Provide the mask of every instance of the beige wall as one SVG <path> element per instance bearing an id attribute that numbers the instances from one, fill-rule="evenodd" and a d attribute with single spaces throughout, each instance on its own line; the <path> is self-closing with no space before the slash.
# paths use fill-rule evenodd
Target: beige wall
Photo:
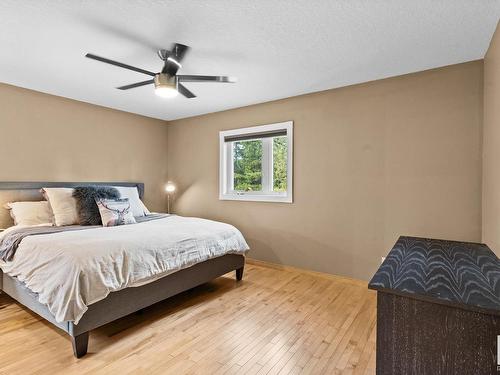
<path id="1" fill-rule="evenodd" d="M 162 190 L 167 178 L 167 128 L 165 122 L 20 88 L 0 83 L 0 181 L 141 181 L 146 183 L 146 202 L 152 209 L 164 210 L 165 196 Z"/>
<path id="2" fill-rule="evenodd" d="M 484 119 L 483 142 L 483 194 L 482 209 L 483 213 L 482 220 L 482 240 L 486 243 L 500 256 L 500 27 L 497 27 L 484 61 Z"/>
<path id="3" fill-rule="evenodd" d="M 481 234 L 481 141 L 483 64 L 479 61 L 425 72 L 172 122 L 167 127 L 165 122 L 11 86 L 0 84 L 0 161 L 0 180 L 103 181 L 142 181 L 146 183 L 146 202 L 152 209 L 163 210 L 165 201 L 163 186 L 168 177 L 180 185 L 174 206 L 178 213 L 216 219 L 236 224 L 247 238 L 254 258 L 332 273 L 368 279 L 377 267 L 381 258 L 400 234 L 461 239 L 479 241 Z M 294 120 L 294 204 L 218 201 L 218 130 Z"/>
<path id="4" fill-rule="evenodd" d="M 226 221 L 240 228 L 252 248 L 250 256 L 258 259 L 359 278 L 368 279 L 379 265 L 381 256 L 389 250 L 400 234 L 477 241 L 481 238 L 481 145 L 483 62 L 477 61 L 414 74 L 171 122 L 168 127 L 168 151 L 169 177 L 180 186 L 174 207 L 177 213 Z M 294 120 L 294 204 L 223 201 L 218 201 L 218 130 L 276 122 Z"/>

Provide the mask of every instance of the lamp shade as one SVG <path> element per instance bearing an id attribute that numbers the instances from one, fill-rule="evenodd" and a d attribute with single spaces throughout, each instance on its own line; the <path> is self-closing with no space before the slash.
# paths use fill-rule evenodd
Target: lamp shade
<path id="1" fill-rule="evenodd" d="M 171 77 L 165 74 L 161 73 L 156 75 L 154 79 L 155 91 L 155 95 L 165 98 L 172 98 L 178 95 L 177 87 L 177 83 L 175 77 Z"/>
<path id="2" fill-rule="evenodd" d="M 172 193 L 175 192 L 176 188 L 176 186 L 172 183 L 174 182 L 168 181 L 165 187 L 165 191 L 168 193 Z"/>

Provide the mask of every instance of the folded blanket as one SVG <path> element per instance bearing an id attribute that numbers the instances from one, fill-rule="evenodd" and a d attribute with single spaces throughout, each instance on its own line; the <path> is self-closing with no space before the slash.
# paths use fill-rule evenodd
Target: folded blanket
<path id="1" fill-rule="evenodd" d="M 11 261 L 13 258 L 22 240 L 29 236 L 57 233 L 61 232 L 83 230 L 91 228 L 95 228 L 98 226 L 83 226 L 73 225 L 71 226 L 63 226 L 59 227 L 51 226 L 31 226 L 14 229 L 5 234 L 0 240 L 0 260 L 4 261 Z"/>

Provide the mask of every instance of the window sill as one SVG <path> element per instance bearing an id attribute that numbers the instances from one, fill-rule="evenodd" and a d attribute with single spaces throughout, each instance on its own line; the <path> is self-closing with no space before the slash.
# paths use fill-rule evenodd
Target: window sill
<path id="1" fill-rule="evenodd" d="M 287 203 L 293 203 L 293 200 L 291 196 L 287 196 L 265 195 L 253 195 L 243 194 L 239 195 L 233 194 L 225 194 L 219 196 L 219 200 L 247 201 L 258 202 L 264 202 Z"/>

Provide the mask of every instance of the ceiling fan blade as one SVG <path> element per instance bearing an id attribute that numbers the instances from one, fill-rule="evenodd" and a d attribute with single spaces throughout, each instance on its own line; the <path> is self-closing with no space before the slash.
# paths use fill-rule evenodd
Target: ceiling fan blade
<path id="1" fill-rule="evenodd" d="M 224 76 L 216 76 L 194 75 L 177 75 L 179 82 L 211 82 L 230 83 L 234 83 L 238 80 L 237 79 L 236 77 Z"/>
<path id="2" fill-rule="evenodd" d="M 85 57 L 99 61 L 113 65 L 127 69 L 134 71 L 152 76 L 155 76 L 156 74 L 152 72 L 126 64 L 115 61 L 105 58 L 89 53 L 86 53 Z"/>
<path id="3" fill-rule="evenodd" d="M 177 87 L 178 92 L 187 98 L 194 98 L 197 96 L 194 94 L 183 85 L 180 82 L 179 84 L 178 82 Z"/>
<path id="4" fill-rule="evenodd" d="M 191 48 L 183 44 L 175 43 L 172 47 L 171 51 L 168 51 L 168 56 L 165 60 L 165 64 L 161 72 L 169 75 L 172 76 L 176 75 L 177 71 L 182 67 L 181 62 L 187 52 Z"/>
<path id="5" fill-rule="evenodd" d="M 145 80 L 147 81 L 138 82 L 136 83 L 123 86 L 117 87 L 117 89 L 122 90 L 126 90 L 142 86 L 154 83 L 154 80 Z"/>

